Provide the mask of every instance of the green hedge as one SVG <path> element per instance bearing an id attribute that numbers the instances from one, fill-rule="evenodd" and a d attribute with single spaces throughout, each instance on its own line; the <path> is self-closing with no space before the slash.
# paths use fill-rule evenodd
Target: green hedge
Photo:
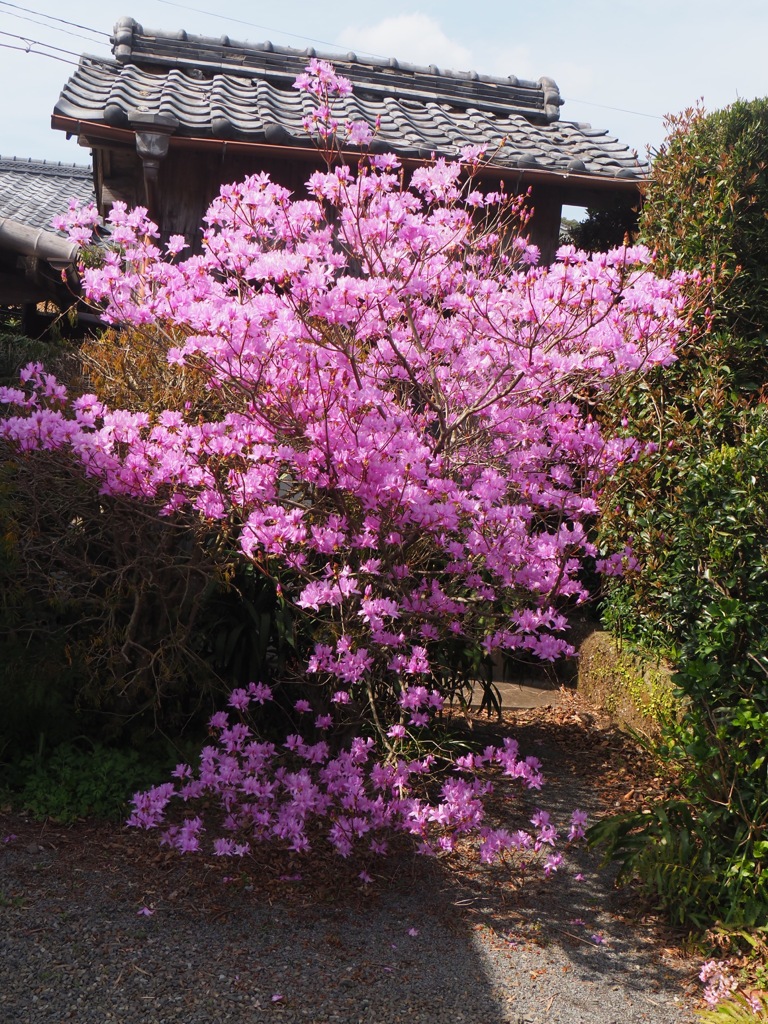
<path id="1" fill-rule="evenodd" d="M 657 587 L 634 612 L 635 621 L 644 617 L 647 634 L 659 636 L 661 624 L 679 667 L 675 682 L 687 709 L 682 721 L 667 721 L 659 751 L 678 778 L 668 800 L 653 812 L 612 819 L 593 834 L 655 893 L 678 922 L 704 928 L 718 921 L 730 926 L 756 926 L 768 920 L 768 825 L 768 418 L 761 410 L 752 416 L 739 444 L 714 450 L 690 469 L 679 490 L 677 504 L 664 506 L 661 524 L 675 534 L 657 568 Z M 632 595 L 631 580 L 622 586 Z"/>
<path id="2" fill-rule="evenodd" d="M 625 420 L 627 432 L 657 446 L 656 454 L 624 469 L 601 528 L 606 547 L 629 537 L 639 561 L 639 569 L 611 587 L 604 603 L 604 620 L 615 632 L 671 658 L 677 669 L 678 696 L 688 709 L 682 722 L 667 722 L 659 750 L 677 780 L 666 801 L 649 813 L 609 820 L 593 833 L 665 906 L 675 921 L 704 929 L 719 921 L 734 926 L 762 924 L 768 915 L 768 783 L 768 419 L 765 398 L 768 382 L 768 101 L 760 99 L 710 114 L 695 109 L 672 120 L 670 135 L 655 159 L 652 180 L 641 219 L 641 236 L 672 269 L 700 270 L 704 278 L 697 328 L 672 369 L 649 377 L 632 393 L 615 393 L 599 414 L 613 425 Z"/>

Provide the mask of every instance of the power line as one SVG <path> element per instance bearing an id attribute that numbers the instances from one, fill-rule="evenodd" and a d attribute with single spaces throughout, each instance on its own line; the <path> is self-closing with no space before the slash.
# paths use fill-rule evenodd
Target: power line
<path id="1" fill-rule="evenodd" d="M 31 39 L 27 37 L 16 34 L 6 32 L 0 30 L 0 35 L 10 38 L 15 39 L 27 44 L 24 48 L 28 52 L 32 52 L 32 46 L 39 46 L 75 57 L 79 59 L 80 54 L 74 51 L 67 50 L 38 40 Z M 20 46 L 14 48 L 22 49 Z"/>
<path id="2" fill-rule="evenodd" d="M 297 39 L 303 42 L 316 43 L 322 46 L 327 46 L 342 52 L 344 48 L 335 43 L 255 23 L 245 20 L 225 15 L 218 12 L 214 13 L 203 9 L 190 6 L 170 0 L 156 0 L 156 2 L 214 18 L 239 24 L 252 28 L 256 28 L 269 33 L 275 33 Z M 382 55 L 361 49 L 356 52 L 386 60 Z"/>
<path id="3" fill-rule="evenodd" d="M 610 106 L 592 101 L 577 99 L 573 97 L 568 97 L 568 103 L 580 103 L 584 105 L 614 111 L 640 116 L 663 121 L 664 117 L 660 115 L 651 114 L 643 112 Z"/>
<path id="4" fill-rule="evenodd" d="M 47 53 L 43 51 L 31 49 L 31 47 L 19 46 L 0 42 L 0 48 L 21 52 L 38 56 L 44 56 L 66 64 L 69 66 L 78 67 L 78 62 L 61 57 L 51 53 Z"/>
<path id="5" fill-rule="evenodd" d="M 49 15 L 44 12 L 26 7 L 10 2 L 10 0 L 0 0 L 0 5 L 13 8 L 17 10 L 23 11 L 27 14 L 35 14 L 48 20 L 58 22 L 76 28 L 82 29 L 91 33 L 109 38 L 109 33 L 94 29 L 89 26 L 84 25 L 53 16 Z"/>
<path id="6" fill-rule="evenodd" d="M 0 13 L 17 19 L 26 21 L 48 29 L 54 31 L 83 39 L 91 43 L 96 41 L 80 32 L 74 32 L 68 29 L 53 25 L 48 24 L 35 18 L 20 14 L 15 13 L 11 11 L 0 11 Z"/>

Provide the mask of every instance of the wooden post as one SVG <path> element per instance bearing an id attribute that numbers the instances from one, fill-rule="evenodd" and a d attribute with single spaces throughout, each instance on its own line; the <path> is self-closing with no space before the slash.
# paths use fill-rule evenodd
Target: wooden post
<path id="1" fill-rule="evenodd" d="M 528 231 L 531 242 L 539 247 L 541 254 L 540 265 L 549 265 L 553 263 L 558 248 L 563 201 L 562 189 L 549 186 L 534 185 L 531 190 L 529 204 L 533 209 L 533 216 L 528 225 Z"/>

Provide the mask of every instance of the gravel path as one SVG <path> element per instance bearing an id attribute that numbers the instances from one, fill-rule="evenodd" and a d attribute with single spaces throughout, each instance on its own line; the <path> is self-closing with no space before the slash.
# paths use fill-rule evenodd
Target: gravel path
<path id="1" fill-rule="evenodd" d="M 684 960 L 637 910 L 631 892 L 613 889 L 610 871 L 599 870 L 595 856 L 583 852 L 555 879 L 528 878 L 523 884 L 508 866 L 484 867 L 462 856 L 452 868 L 405 853 L 388 861 L 372 886 L 337 879 L 337 861 L 307 867 L 286 856 L 270 856 L 234 878 L 222 862 L 160 851 L 153 836 L 87 823 L 69 829 L 48 827 L 0 815 L 0 839 L 15 834 L 0 850 L 0 1024 L 199 1024 L 279 1022 L 358 1024 L 635 1024 L 687 1024 L 693 1020 L 695 964 Z M 550 781 L 538 798 L 542 806 L 563 813 L 579 804 L 594 812 L 604 803 L 595 784 L 601 767 L 626 741 L 613 737 L 608 744 L 570 704 L 566 731 L 549 729 L 538 712 L 523 712 L 511 726 L 523 749 L 542 758 Z M 531 807 L 501 787 L 494 801 L 494 813 L 511 825 Z"/>

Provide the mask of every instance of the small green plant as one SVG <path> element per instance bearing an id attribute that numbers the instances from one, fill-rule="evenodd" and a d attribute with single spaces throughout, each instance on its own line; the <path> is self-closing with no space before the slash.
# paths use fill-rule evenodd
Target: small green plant
<path id="1" fill-rule="evenodd" d="M 47 756 L 28 756 L 13 770 L 13 780 L 16 784 L 8 795 L 14 805 L 40 819 L 50 818 L 64 824 L 87 817 L 117 820 L 126 817 L 131 795 L 138 790 L 159 781 L 167 770 L 167 765 L 145 759 L 135 750 L 112 749 L 100 746 L 79 746 L 73 743 L 65 743 L 56 748 Z"/>
<path id="2" fill-rule="evenodd" d="M 23 907 L 24 901 L 24 897 L 20 895 L 9 896 L 4 890 L 0 890 L 0 908 L 6 908 L 19 909 Z"/>

